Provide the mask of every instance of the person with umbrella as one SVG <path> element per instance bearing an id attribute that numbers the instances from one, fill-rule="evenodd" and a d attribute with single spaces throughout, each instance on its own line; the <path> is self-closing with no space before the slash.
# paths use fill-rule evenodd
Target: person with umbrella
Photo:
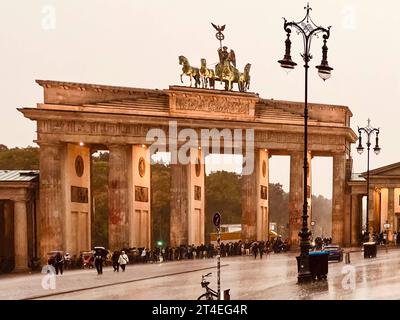
<path id="1" fill-rule="evenodd" d="M 108 252 L 104 247 L 95 247 L 94 249 L 95 253 L 94 256 L 95 262 L 95 266 L 99 276 L 100 274 L 101 276 L 103 269 L 103 261 Z"/>

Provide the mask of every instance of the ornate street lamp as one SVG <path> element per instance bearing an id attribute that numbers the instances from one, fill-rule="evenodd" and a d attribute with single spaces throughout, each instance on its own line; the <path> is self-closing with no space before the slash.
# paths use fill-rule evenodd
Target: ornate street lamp
<path id="1" fill-rule="evenodd" d="M 323 39 L 322 54 L 322 60 L 320 65 L 316 66 L 319 75 L 324 81 L 330 78 L 332 69 L 328 64 L 327 57 L 328 48 L 326 43 L 330 35 L 330 27 L 324 28 L 315 24 L 310 17 L 311 9 L 307 3 L 306 10 L 306 15 L 300 22 L 288 22 L 284 17 L 284 27 L 287 37 L 285 44 L 285 54 L 283 59 L 278 61 L 283 69 L 293 69 L 297 64 L 292 61 L 290 52 L 291 46 L 290 36 L 293 27 L 297 32 L 297 34 L 301 34 L 303 38 L 304 50 L 301 56 L 304 60 L 305 76 L 305 93 L 304 116 L 304 176 L 303 174 L 304 182 L 303 206 L 302 219 L 302 228 L 299 233 L 300 241 L 300 250 L 298 280 L 299 283 L 308 282 L 312 280 L 309 265 L 309 258 L 310 238 L 311 234 L 308 228 L 307 178 L 308 166 L 307 156 L 308 148 L 308 74 L 309 62 L 312 58 L 310 52 L 311 42 L 314 36 L 321 34 Z"/>
<path id="2" fill-rule="evenodd" d="M 369 182 L 370 175 L 369 170 L 370 172 L 370 154 L 371 140 L 371 136 L 374 132 L 376 134 L 375 139 L 375 146 L 373 149 L 376 155 L 380 154 L 381 149 L 379 146 L 379 137 L 380 129 L 372 127 L 370 123 L 370 119 L 368 119 L 368 123 L 366 127 L 358 127 L 359 138 L 358 139 L 359 142 L 357 148 L 357 152 L 361 155 L 365 149 L 362 145 L 362 133 L 366 133 L 367 139 L 366 145 L 367 147 L 367 198 L 366 221 L 366 233 L 369 237 L 370 240 L 371 235 L 369 231 L 369 190 L 370 180 Z"/>

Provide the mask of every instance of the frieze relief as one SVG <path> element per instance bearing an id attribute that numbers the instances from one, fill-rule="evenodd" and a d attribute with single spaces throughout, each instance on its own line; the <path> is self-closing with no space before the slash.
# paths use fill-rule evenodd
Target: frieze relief
<path id="1" fill-rule="evenodd" d="M 43 121 L 38 121 L 38 133 L 55 133 L 78 134 L 101 135 L 113 135 L 136 136 L 146 136 L 148 130 L 152 128 L 150 127 L 139 124 L 123 124 L 101 123 L 95 123 L 72 121 L 45 120 Z M 167 127 L 163 129 L 168 130 Z"/>
<path id="2" fill-rule="evenodd" d="M 50 133 L 59 134 L 57 133 L 67 134 L 116 136 L 145 137 L 148 131 L 154 127 L 141 124 L 104 123 L 98 122 L 70 121 L 48 120 L 38 121 L 38 133 Z M 303 134 L 298 133 L 267 131 L 255 131 L 255 141 L 260 142 L 264 142 L 279 143 L 284 144 L 286 143 L 303 144 Z M 344 145 L 346 140 L 344 136 L 309 134 L 309 144 L 328 145 L 333 145 L 340 146 Z M 165 126 L 160 126 L 157 128 L 163 130 L 168 134 L 169 128 Z M 200 136 L 200 129 L 195 129 L 199 136 Z M 179 126 L 178 131 L 184 128 Z"/>
<path id="3" fill-rule="evenodd" d="M 254 102 L 244 99 L 228 97 L 209 96 L 199 95 L 185 94 L 180 95 L 174 95 L 174 103 L 172 103 L 176 110 L 194 111 L 207 112 L 213 112 L 233 114 L 249 114 L 251 106 L 254 105 Z"/>
<path id="4" fill-rule="evenodd" d="M 289 133 L 274 132 L 264 131 L 255 131 L 255 140 L 258 141 L 264 142 L 287 143 L 303 143 L 303 134 Z M 327 135 L 313 135 L 308 135 L 308 142 L 311 144 L 334 145 L 342 145 L 346 142 L 344 137 Z"/>

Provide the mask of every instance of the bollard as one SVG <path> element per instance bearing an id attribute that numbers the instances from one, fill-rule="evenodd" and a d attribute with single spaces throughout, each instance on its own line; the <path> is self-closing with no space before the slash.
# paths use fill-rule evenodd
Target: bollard
<path id="1" fill-rule="evenodd" d="M 350 252 L 346 252 L 345 255 L 345 262 L 346 264 L 350 264 Z"/>

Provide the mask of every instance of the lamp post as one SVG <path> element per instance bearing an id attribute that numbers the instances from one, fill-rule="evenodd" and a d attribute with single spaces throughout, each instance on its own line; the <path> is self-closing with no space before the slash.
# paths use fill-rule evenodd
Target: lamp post
<path id="1" fill-rule="evenodd" d="M 375 146 L 373 149 L 377 156 L 380 152 L 381 148 L 379 146 L 379 137 L 380 129 L 372 127 L 370 123 L 370 119 L 368 119 L 368 123 L 366 127 L 358 127 L 359 139 L 359 143 L 357 148 L 357 152 L 361 155 L 365 149 L 362 145 L 362 133 L 365 133 L 367 137 L 366 145 L 367 147 L 367 199 L 366 222 L 366 232 L 370 240 L 371 234 L 369 228 L 369 190 L 370 180 L 369 182 L 370 175 L 369 170 L 370 172 L 370 154 L 371 140 L 371 136 L 374 132 L 376 134 L 375 141 Z"/>
<path id="2" fill-rule="evenodd" d="M 285 42 L 285 54 L 283 59 L 278 61 L 283 69 L 292 70 L 297 64 L 291 60 L 291 45 L 290 36 L 293 27 L 298 33 L 302 35 L 304 47 L 304 50 L 301 56 L 303 58 L 305 71 L 305 93 L 304 116 L 304 163 L 303 167 L 304 171 L 303 178 L 304 180 L 302 220 L 302 228 L 299 233 L 300 241 L 300 249 L 298 279 L 298 283 L 308 282 L 312 280 L 309 265 L 310 232 L 308 228 L 308 221 L 307 181 L 308 165 L 307 153 L 308 151 L 308 73 L 309 63 L 312 58 L 310 52 L 311 42 L 314 36 L 321 34 L 323 39 L 322 54 L 322 60 L 320 65 L 316 66 L 319 75 L 324 81 L 330 78 L 332 69 L 328 64 L 327 57 L 328 48 L 326 44 L 330 34 L 330 27 L 324 28 L 315 24 L 310 17 L 310 9 L 309 4 L 305 7 L 306 15 L 300 22 L 288 22 L 284 17 L 284 28 L 287 38 Z"/>

